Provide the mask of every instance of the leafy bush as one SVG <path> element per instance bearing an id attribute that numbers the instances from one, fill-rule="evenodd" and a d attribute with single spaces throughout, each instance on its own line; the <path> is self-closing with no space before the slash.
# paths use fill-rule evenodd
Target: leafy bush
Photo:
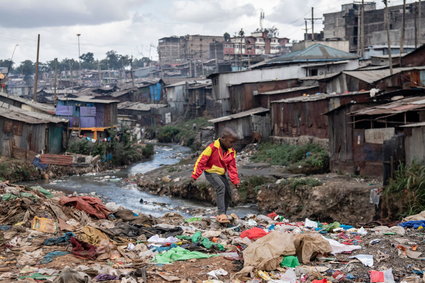
<path id="1" fill-rule="evenodd" d="M 425 210 L 425 165 L 414 162 L 410 166 L 400 165 L 394 176 L 390 181 L 388 186 L 384 190 L 384 196 L 396 202 L 398 206 L 401 206 L 400 215 L 404 216 L 418 213 Z"/>
<path id="2" fill-rule="evenodd" d="M 169 125 L 161 127 L 158 131 L 157 137 L 159 142 L 169 143 L 172 142 L 180 143 L 183 145 L 197 149 L 201 144 L 195 144 L 196 137 L 199 133 L 199 129 L 206 126 L 211 125 L 206 118 L 201 117 L 183 122 L 176 123 L 173 125 Z M 193 126 L 196 125 L 196 127 Z"/>
<path id="3" fill-rule="evenodd" d="M 267 162 L 273 165 L 289 166 L 289 171 L 296 173 L 304 173 L 308 174 L 315 173 L 319 173 L 328 171 L 329 165 L 329 157 L 327 151 L 320 146 L 315 144 L 295 145 L 291 145 L 283 144 L 283 145 L 268 143 L 264 143 L 260 145 L 258 152 L 252 157 L 252 161 L 261 162 Z"/>
<path id="4" fill-rule="evenodd" d="M 313 178 L 289 178 L 291 179 L 287 179 L 280 183 L 284 186 L 288 185 L 294 190 L 301 186 L 315 187 L 318 186 L 322 185 L 322 182 L 317 179 Z"/>
<path id="5" fill-rule="evenodd" d="M 168 143 L 179 141 L 177 140 L 177 136 L 180 132 L 180 129 L 175 126 L 168 125 L 170 126 L 165 126 L 161 128 L 160 129 L 157 136 L 159 142 Z"/>
<path id="6" fill-rule="evenodd" d="M 110 142 L 106 142 L 98 141 L 94 143 L 88 141 L 84 139 L 72 141 L 68 147 L 68 151 L 74 153 L 94 156 L 99 155 L 103 157 L 108 154 L 112 154 L 112 164 L 119 166 L 126 165 L 139 161 L 145 158 L 150 158 L 154 153 L 154 146 L 150 144 L 146 145 L 133 144 L 130 131 L 125 130 L 118 132 L 115 130 L 109 130 L 108 134 L 111 137 Z"/>

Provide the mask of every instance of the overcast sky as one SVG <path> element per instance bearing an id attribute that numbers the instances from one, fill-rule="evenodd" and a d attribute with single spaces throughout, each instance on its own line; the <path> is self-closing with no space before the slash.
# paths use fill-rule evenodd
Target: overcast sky
<path id="1" fill-rule="evenodd" d="M 157 58 L 156 46 L 159 38 L 167 36 L 191 34 L 222 35 L 228 31 L 231 35 L 243 28 L 247 35 L 259 27 L 259 16 L 262 9 L 265 13 L 264 27 L 278 27 L 280 36 L 292 39 L 303 39 L 304 18 L 310 16 L 311 6 L 315 6 L 315 17 L 321 17 L 323 13 L 339 11 L 342 4 L 353 2 L 348 0 L 179 0 L 19 0 L 0 0 L 0 36 L 1 40 L 0 59 L 7 59 L 11 57 L 14 47 L 18 44 L 13 58 L 16 63 L 28 59 L 35 61 L 37 33 L 41 34 L 41 47 L 40 60 L 44 62 L 56 58 L 78 58 L 77 32 L 81 34 L 80 41 L 81 53 L 93 52 L 96 58 L 104 58 L 107 50 L 115 50 L 119 53 L 139 57 L 143 56 Z M 391 0 L 391 5 L 400 4 L 403 0 Z M 378 7 L 382 7 L 382 0 L 377 0 Z M 320 21 L 318 22 L 317 31 L 321 29 Z M 408 4 L 415 1 L 407 0 Z"/>

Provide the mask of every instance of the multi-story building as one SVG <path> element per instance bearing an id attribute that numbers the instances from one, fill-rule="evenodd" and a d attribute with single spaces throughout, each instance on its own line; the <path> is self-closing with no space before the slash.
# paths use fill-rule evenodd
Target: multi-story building
<path id="1" fill-rule="evenodd" d="M 361 4 L 356 3 L 342 5 L 341 11 L 333 13 L 324 14 L 324 40 L 349 40 L 349 52 L 356 52 L 360 43 L 361 29 Z M 365 48 L 387 45 L 387 37 L 384 13 L 384 9 L 376 9 L 376 2 L 368 2 L 364 4 L 364 32 Z M 419 45 L 424 42 L 425 16 L 425 12 L 423 12 L 419 20 L 419 2 L 407 4 L 406 11 L 405 40 L 404 45 L 410 47 Z M 390 39 L 393 46 L 399 46 L 402 26 L 402 21 L 403 5 L 398 5 L 389 7 Z M 425 11 L 425 4 L 422 2 L 422 11 Z M 399 53 L 399 48 L 396 50 L 392 49 L 394 53 Z"/>
<path id="2" fill-rule="evenodd" d="M 267 29 L 262 30 L 257 30 L 248 36 L 236 36 L 232 38 L 228 41 L 224 43 L 224 56 L 232 57 L 238 55 L 244 56 L 251 55 L 266 55 L 281 54 L 286 53 L 287 49 L 287 45 L 289 42 L 289 38 L 279 38 L 273 34 L 270 34 Z"/>
<path id="3" fill-rule="evenodd" d="M 213 43 L 219 42 L 223 42 L 224 40 L 223 36 L 195 35 L 188 35 L 184 36 L 179 36 L 166 37 L 159 39 L 158 48 L 159 60 L 160 64 L 179 64 L 187 62 L 193 60 L 205 61 L 210 59 L 210 46 L 214 46 Z"/>

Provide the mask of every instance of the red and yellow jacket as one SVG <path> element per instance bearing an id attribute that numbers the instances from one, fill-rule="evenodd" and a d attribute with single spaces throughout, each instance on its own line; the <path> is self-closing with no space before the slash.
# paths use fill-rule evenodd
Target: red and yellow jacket
<path id="1" fill-rule="evenodd" d="M 192 178 L 196 180 L 204 171 L 221 175 L 223 175 L 227 172 L 232 183 L 236 185 L 240 183 L 240 178 L 239 180 L 236 164 L 236 151 L 232 148 L 228 149 L 227 152 L 223 152 L 219 139 L 217 139 L 206 148 L 199 157 L 196 162 L 194 168 L 192 175 Z"/>

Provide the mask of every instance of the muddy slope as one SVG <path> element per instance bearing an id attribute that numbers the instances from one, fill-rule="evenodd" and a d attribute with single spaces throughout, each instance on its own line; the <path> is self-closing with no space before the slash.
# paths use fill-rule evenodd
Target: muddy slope
<path id="1" fill-rule="evenodd" d="M 291 219 L 302 219 L 307 217 L 328 222 L 334 221 L 338 221 L 342 223 L 349 223 L 364 224 L 372 222 L 376 216 L 375 206 L 370 203 L 370 192 L 373 187 L 363 183 L 358 183 L 335 179 L 325 182 L 320 186 L 314 187 L 304 186 L 300 186 L 294 189 L 288 185 L 279 185 L 275 184 L 264 186 L 259 190 L 257 197 L 257 203 L 260 210 L 265 211 L 274 211 Z"/>

